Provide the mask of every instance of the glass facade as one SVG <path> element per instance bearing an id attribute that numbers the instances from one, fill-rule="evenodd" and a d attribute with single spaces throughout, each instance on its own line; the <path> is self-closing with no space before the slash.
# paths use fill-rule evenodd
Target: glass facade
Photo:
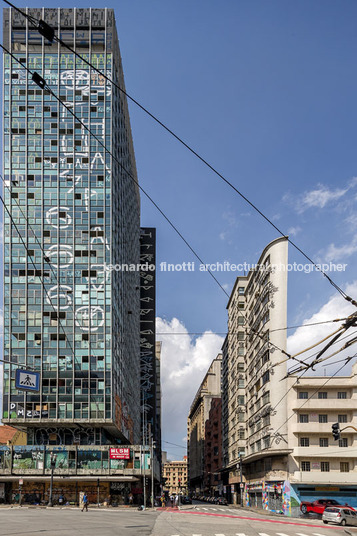
<path id="1" fill-rule="evenodd" d="M 127 103 L 121 93 L 81 59 L 57 43 L 50 45 L 25 18 L 12 9 L 4 9 L 4 44 L 20 62 L 4 53 L 3 89 L 4 155 L 3 169 L 5 202 L 11 214 L 4 213 L 4 358 L 3 419 L 5 423 L 27 426 L 29 444 L 100 444 L 118 442 L 138 442 L 140 429 L 139 273 L 112 269 L 113 266 L 139 262 L 139 194 L 137 186 L 125 170 L 137 180 Z M 94 66 L 123 87 L 124 83 L 113 9 L 29 9 L 28 13 L 49 23 L 63 40 Z M 35 370 L 41 373 L 40 393 L 26 393 L 15 388 L 15 372 L 17 368 Z M 35 84 L 24 66 L 42 76 L 61 102 Z M 113 159 L 84 127 L 89 128 L 113 154 Z"/>

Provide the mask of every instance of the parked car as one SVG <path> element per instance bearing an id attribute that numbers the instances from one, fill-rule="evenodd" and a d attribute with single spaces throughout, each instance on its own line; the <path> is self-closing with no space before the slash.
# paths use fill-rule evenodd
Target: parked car
<path id="1" fill-rule="evenodd" d="M 228 505 L 228 503 L 225 497 L 220 497 L 222 496 L 218 497 L 217 496 L 215 503 L 218 505 Z"/>
<path id="2" fill-rule="evenodd" d="M 326 507 L 323 513 L 322 518 L 324 525 L 330 522 L 339 524 L 343 526 L 347 524 L 357 526 L 357 514 L 353 509 L 345 507 Z"/>
<path id="3" fill-rule="evenodd" d="M 343 507 L 344 506 L 353 510 L 354 509 L 347 504 L 343 505 L 339 504 L 337 500 L 331 499 L 319 499 L 313 502 L 302 501 L 300 505 L 300 509 L 303 514 L 308 514 L 306 513 L 312 512 L 318 514 L 323 514 L 326 507 L 335 506 Z"/>

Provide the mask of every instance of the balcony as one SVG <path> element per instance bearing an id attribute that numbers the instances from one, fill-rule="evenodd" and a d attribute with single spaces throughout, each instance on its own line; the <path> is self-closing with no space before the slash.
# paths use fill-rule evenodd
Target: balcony
<path id="1" fill-rule="evenodd" d="M 307 400 L 303 399 L 296 399 L 293 403 L 293 409 L 298 411 L 301 407 L 301 413 L 308 413 L 308 410 L 320 410 L 324 413 L 331 413 L 332 411 L 343 410 L 355 410 L 357 402 L 356 398 L 342 399 L 333 398 L 321 399 L 316 399 L 312 398 Z"/>
<path id="2" fill-rule="evenodd" d="M 311 446 L 309 447 L 295 447 L 292 455 L 296 458 L 302 458 L 307 460 L 314 457 L 319 458 L 338 459 L 355 458 L 354 449 L 346 447 L 339 447 L 337 441 L 333 444 L 328 447 Z"/>
<path id="3" fill-rule="evenodd" d="M 341 472 L 335 471 L 326 472 L 316 471 L 305 472 L 299 471 L 295 471 L 292 475 L 290 481 L 291 483 L 295 483 L 312 484 L 315 486 L 321 484 L 331 484 L 338 485 L 355 484 L 356 482 L 357 473 L 353 471 L 340 473 Z"/>
<path id="4" fill-rule="evenodd" d="M 293 423 L 291 426 L 291 432 L 295 434 L 299 434 L 302 436 L 312 434 L 322 434 L 325 436 L 330 436 L 332 440 L 332 434 L 331 429 L 332 423 L 337 422 L 337 418 L 332 421 L 330 416 L 330 422 L 326 423 L 313 422 L 305 423 Z M 347 435 L 356 434 L 356 432 L 352 428 L 348 428 L 342 432 L 343 436 Z M 343 428 L 349 425 L 355 425 L 355 423 L 340 423 L 340 428 Z"/>

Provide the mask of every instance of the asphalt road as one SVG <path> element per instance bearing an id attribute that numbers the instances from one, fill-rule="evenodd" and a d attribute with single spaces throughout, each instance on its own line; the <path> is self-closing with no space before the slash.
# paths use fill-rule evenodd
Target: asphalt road
<path id="1" fill-rule="evenodd" d="M 90 508 L 88 512 L 82 512 L 78 509 L 62 508 L 45 509 L 37 508 L 0 508 L 0 536 L 143 536 L 349 536 L 357 536 L 357 528 L 347 527 L 347 533 L 341 526 L 325 525 L 319 520 L 289 519 L 281 517 L 274 517 L 227 507 L 201 504 L 190 506 L 178 511 L 139 511 L 135 509 L 102 509 Z"/>

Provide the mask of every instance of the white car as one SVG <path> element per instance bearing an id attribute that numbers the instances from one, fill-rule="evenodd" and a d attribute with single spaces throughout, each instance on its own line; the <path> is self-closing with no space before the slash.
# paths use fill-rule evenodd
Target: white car
<path id="1" fill-rule="evenodd" d="M 336 506 L 329 506 L 331 507 L 326 507 L 323 513 L 322 518 L 324 525 L 330 522 L 339 524 L 343 526 L 347 524 L 357 526 L 357 516 L 356 511 L 349 508 Z"/>

